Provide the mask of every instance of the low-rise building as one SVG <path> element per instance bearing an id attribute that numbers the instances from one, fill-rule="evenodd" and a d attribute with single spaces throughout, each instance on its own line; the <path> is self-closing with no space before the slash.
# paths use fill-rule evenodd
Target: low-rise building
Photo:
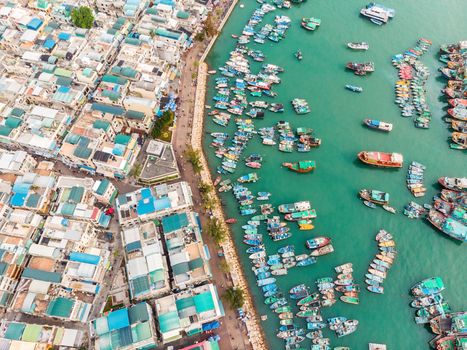
<path id="1" fill-rule="evenodd" d="M 145 187 L 129 193 L 118 195 L 116 202 L 119 223 L 124 226 L 132 225 L 168 215 L 172 213 L 182 211 L 193 206 L 192 193 L 188 183 L 184 182 L 178 182 L 169 185 L 163 184 L 150 188 Z"/>
<path id="2" fill-rule="evenodd" d="M 92 321 L 90 326 L 91 334 L 94 339 L 94 348 L 97 350 L 147 350 L 156 348 L 156 334 L 154 318 L 149 304 L 143 302 L 138 304 L 125 308 L 110 312 L 106 315 Z"/>
<path id="3" fill-rule="evenodd" d="M 85 334 L 82 330 L 57 326 L 51 326 L 43 324 L 36 324 L 8 321 L 3 321 L 0 325 L 0 345 L 3 350 L 16 350 L 20 349 L 29 350 L 34 350 L 45 349 L 51 346 L 60 348 L 73 349 L 79 348 L 85 338 Z"/>
<path id="4" fill-rule="evenodd" d="M 104 210 L 96 206 L 97 199 L 93 193 L 94 181 L 90 178 L 82 178 L 62 176 L 58 178 L 56 188 L 56 199 L 50 211 L 51 214 L 64 216 L 71 219 L 86 221 L 91 222 L 101 227 L 108 227 L 111 217 L 105 214 Z"/>
<path id="5" fill-rule="evenodd" d="M 151 221 L 145 223 L 121 229 L 122 244 L 124 248 L 127 274 L 131 298 L 134 300 L 142 300 L 159 296 L 170 291 L 169 278 L 168 270 L 162 244 L 159 238 L 159 234 L 154 223 Z"/>
<path id="6" fill-rule="evenodd" d="M 21 150 L 14 151 L 10 151 L 6 150 L 0 148 L 0 173 L 9 173 L 22 175 L 35 169 L 37 165 L 37 161 L 30 155 L 26 152 Z"/>
<path id="7" fill-rule="evenodd" d="M 176 179 L 180 177 L 179 169 L 173 149 L 170 143 L 157 140 L 151 140 L 146 149 L 147 156 L 138 180 L 141 183 L 147 185 L 151 185 L 165 181 Z"/>
<path id="8" fill-rule="evenodd" d="M 32 211 L 41 214 L 47 214 L 50 206 L 55 189 L 56 183 L 56 178 L 52 175 L 41 175 L 37 173 L 30 172 L 17 177 L 12 188 L 12 195 L 9 203 L 12 208 L 19 208 Z"/>
<path id="9" fill-rule="evenodd" d="M 218 319 L 224 315 L 224 309 L 217 293 L 216 287 L 212 284 L 207 284 L 161 298 L 155 300 L 159 331 L 162 337 L 162 342 L 165 344 L 181 338 L 184 336 L 189 336 L 218 327 Z"/>
<path id="10" fill-rule="evenodd" d="M 209 264 L 209 252 L 207 246 L 204 245 L 201 234 L 198 214 L 191 212 L 183 212 L 164 217 L 161 220 L 165 242 L 167 247 L 169 262 L 171 269 L 173 284 L 173 288 L 182 289 L 202 283 L 211 278 L 212 276 Z"/>
<path id="11" fill-rule="evenodd" d="M 127 177 L 132 169 L 141 148 L 137 140 L 136 134 L 128 135 L 118 133 L 113 141 L 104 141 L 99 145 L 99 149 L 94 152 L 92 160 L 95 165 L 96 173 L 112 178 L 123 179 Z"/>

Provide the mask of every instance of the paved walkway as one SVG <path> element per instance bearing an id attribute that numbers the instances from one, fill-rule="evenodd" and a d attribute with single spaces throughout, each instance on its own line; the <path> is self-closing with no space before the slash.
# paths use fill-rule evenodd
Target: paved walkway
<path id="1" fill-rule="evenodd" d="M 201 180 L 208 183 L 212 183 L 204 153 L 202 157 L 203 169 L 200 175 L 194 174 L 192 168 L 183 157 L 183 153 L 190 145 L 195 149 L 202 151 L 202 142 L 206 81 L 208 69 L 204 59 L 216 39 L 215 37 L 207 46 L 203 43 L 194 47 L 185 58 L 185 65 L 180 82 L 180 109 L 173 139 L 173 144 L 181 172 L 181 177 L 191 185 L 193 192 L 195 205 L 201 206 L 201 199 L 198 189 L 198 185 Z M 226 317 L 218 333 L 221 337 L 221 349 L 267 349 L 259 319 L 249 292 L 248 287 L 236 250 L 234 243 L 229 233 L 228 239 L 222 245 L 226 260 L 231 269 L 228 280 L 219 268 L 219 258 L 213 253 L 211 264 L 214 279 L 221 295 L 227 286 L 232 285 L 243 290 L 246 297 L 244 308 L 248 315 L 244 324 L 237 320 L 235 311 L 226 308 Z M 224 224 L 224 228 L 230 233 L 229 229 L 224 222 L 224 216 L 219 199 L 216 195 L 216 204 L 212 214 Z M 204 237 L 212 253 L 216 252 L 217 248 L 210 238 Z M 219 28 L 222 28 L 231 11 L 235 6 L 237 0 L 234 0 Z M 201 219 L 204 225 L 207 220 L 207 214 L 202 214 Z M 192 78 L 194 71 L 197 77 L 196 86 Z"/>

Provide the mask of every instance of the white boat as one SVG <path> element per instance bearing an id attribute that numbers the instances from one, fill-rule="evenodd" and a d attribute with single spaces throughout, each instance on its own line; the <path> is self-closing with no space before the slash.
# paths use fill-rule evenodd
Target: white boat
<path id="1" fill-rule="evenodd" d="M 369 48 L 369 44 L 365 42 L 350 42 L 346 44 L 348 45 L 347 46 L 352 49 L 357 50 L 368 50 Z"/>
<path id="2" fill-rule="evenodd" d="M 367 17 L 374 23 L 378 25 L 381 25 L 387 23 L 389 19 L 389 15 L 387 11 L 380 7 L 376 6 L 370 6 L 372 7 L 367 7 L 363 8 L 360 12 L 363 16 Z"/>

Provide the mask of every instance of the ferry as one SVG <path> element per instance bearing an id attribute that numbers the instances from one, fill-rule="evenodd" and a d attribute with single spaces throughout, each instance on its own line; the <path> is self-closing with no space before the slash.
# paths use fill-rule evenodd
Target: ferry
<path id="1" fill-rule="evenodd" d="M 369 18 L 371 22 L 375 24 L 380 25 L 387 23 L 390 17 L 389 18 L 389 13 L 384 8 L 380 7 L 375 4 L 372 3 L 368 5 L 365 8 L 361 9 L 360 14 L 364 16 Z"/>
<path id="2" fill-rule="evenodd" d="M 398 168 L 402 167 L 403 163 L 403 158 L 402 154 L 395 153 L 375 152 L 363 151 L 358 153 L 358 158 L 364 163 L 375 166 L 381 167 Z"/>

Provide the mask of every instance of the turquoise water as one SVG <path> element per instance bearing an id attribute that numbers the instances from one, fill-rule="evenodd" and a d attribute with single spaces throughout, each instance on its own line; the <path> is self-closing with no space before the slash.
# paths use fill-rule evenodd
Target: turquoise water
<path id="1" fill-rule="evenodd" d="M 314 266 L 291 269 L 288 275 L 277 277 L 283 292 L 301 282 L 313 287 L 316 277 L 335 276 L 333 266 L 347 262 L 354 263 L 354 277 L 364 289 L 364 274 L 377 249 L 374 236 L 381 227 L 394 234 L 399 255 L 384 284 L 385 295 L 376 295 L 362 290 L 360 305 L 348 305 L 339 301 L 331 308 L 323 308 L 323 317 L 340 316 L 359 319 L 360 327 L 354 334 L 338 339 L 329 330 L 324 333 L 330 337 L 333 346 L 346 345 L 354 349 L 367 349 L 369 342 L 386 343 L 389 349 L 427 349 L 432 335 L 425 327 L 416 325 L 413 319 L 415 310 L 409 307 L 408 289 L 416 282 L 430 276 L 440 275 L 447 285 L 445 296 L 455 311 L 467 309 L 466 249 L 438 232 L 423 220 L 411 220 L 401 214 L 394 216 L 380 209 L 372 210 L 365 207 L 356 196 L 360 188 L 380 189 L 391 193 L 391 204 L 399 210 L 413 198 L 405 186 L 406 167 L 395 171 L 370 168 L 356 160 L 356 153 L 362 150 L 371 150 L 399 152 L 404 155 L 406 165 L 414 159 L 426 165 L 425 182 L 428 192 L 418 203 L 429 202 L 438 191 L 437 178 L 441 176 L 467 176 L 467 153 L 448 149 L 448 131 L 441 117 L 445 115 L 446 104 L 440 93 L 444 83 L 437 71 L 437 56 L 439 45 L 467 38 L 467 1 L 436 0 L 384 1 L 385 5 L 396 8 L 396 18 L 380 28 L 357 15 L 366 2 L 360 1 L 311 1 L 288 10 L 279 10 L 267 15 L 263 23 L 271 23 L 275 14 L 285 14 L 294 21 L 285 39 L 277 44 L 267 41 L 264 45 L 248 44 L 264 51 L 267 63 L 282 65 L 286 71 L 280 75 L 282 83 L 273 88 L 279 95 L 274 101 L 285 103 L 285 114 L 266 113 L 266 119 L 254 122 L 258 127 L 274 125 L 278 120 L 288 120 L 294 128 L 300 126 L 312 127 L 323 142 L 321 147 L 308 153 L 281 153 L 274 147 L 263 146 L 255 137 L 249 144 L 245 154 L 257 152 L 265 156 L 263 168 L 257 171 L 261 179 L 251 187 L 252 191 L 270 191 L 273 205 L 309 199 L 318 214 L 313 231 L 299 231 L 292 224 L 293 237 L 286 241 L 274 243 L 266 238 L 268 254 L 285 244 L 295 244 L 297 253 L 305 252 L 304 242 L 309 236 L 326 235 L 333 239 L 334 253 L 320 258 Z M 433 47 L 420 60 L 430 68 L 432 74 L 428 82 L 428 102 L 434 113 L 430 130 L 415 129 L 411 119 L 402 118 L 394 100 L 393 88 L 398 72 L 390 63 L 391 56 L 414 46 L 419 36 L 433 40 Z M 263 324 L 271 349 L 281 349 L 283 342 L 274 336 L 279 320 L 264 306 L 262 294 L 256 286 L 242 240 L 241 223 L 247 220 L 240 217 L 232 193 L 223 194 L 227 215 L 240 218 L 233 230 L 259 312 L 270 316 Z M 235 44 L 230 34 L 239 34 L 257 3 L 243 1 L 244 8 L 237 7 L 208 58 L 214 70 L 224 63 Z M 375 62 L 376 70 L 370 77 L 359 78 L 344 69 L 345 62 L 371 60 Z M 316 160 L 317 168 L 314 173 L 305 175 L 295 174 L 280 167 L 282 161 Z M 361 120 L 370 117 L 394 123 L 394 130 L 387 135 L 362 127 Z M 293 112 L 289 101 L 296 97 L 307 98 L 313 113 L 300 117 Z M 315 32 L 307 32 L 298 25 L 301 17 L 321 17 L 323 25 Z M 368 52 L 357 52 L 347 49 L 345 44 L 350 41 L 368 41 L 371 47 Z M 212 170 L 220 163 L 209 144 L 210 138 L 206 137 L 206 150 Z M 365 90 L 361 95 L 344 90 L 347 83 L 363 86 Z M 207 118 L 206 131 L 234 130 L 233 120 L 227 130 L 217 126 Z M 233 179 L 250 171 L 240 164 Z M 304 57 L 300 63 L 292 55 L 300 47 Z M 212 83 L 207 103 L 211 105 Z M 252 72 L 261 66 L 255 62 Z"/>

